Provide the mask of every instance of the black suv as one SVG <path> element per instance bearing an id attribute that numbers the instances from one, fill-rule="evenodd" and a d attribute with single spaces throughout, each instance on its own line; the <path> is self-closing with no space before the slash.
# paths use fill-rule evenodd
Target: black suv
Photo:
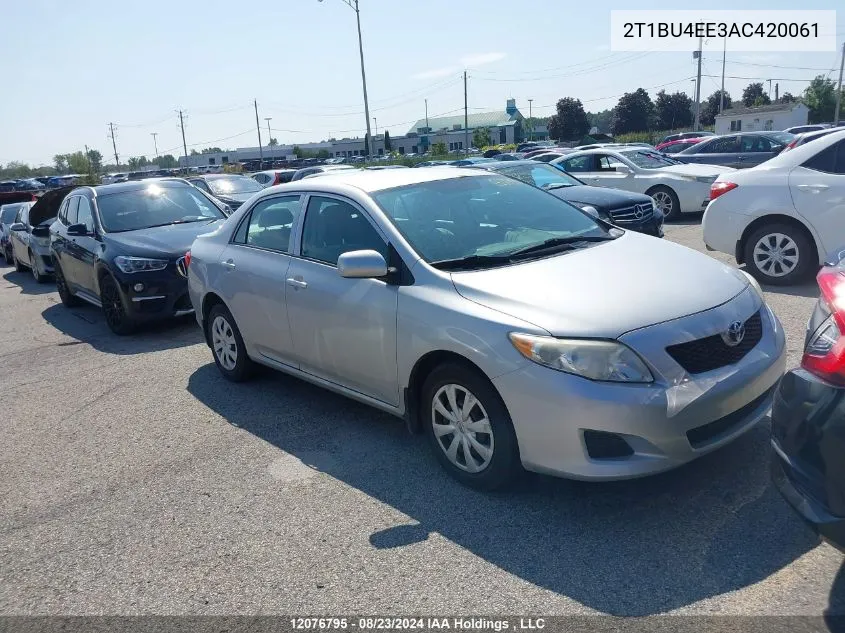
<path id="1" fill-rule="evenodd" d="M 193 311 L 187 292 L 187 267 L 186 254 L 197 235 L 212 231 L 227 217 L 222 205 L 185 181 L 178 179 L 161 179 L 88 187 L 76 187 L 65 199 L 59 209 L 57 220 L 49 227 L 57 288 L 63 304 L 70 307 L 83 300 L 102 308 L 108 325 L 116 334 L 130 334 L 139 323 L 188 314 Z"/>

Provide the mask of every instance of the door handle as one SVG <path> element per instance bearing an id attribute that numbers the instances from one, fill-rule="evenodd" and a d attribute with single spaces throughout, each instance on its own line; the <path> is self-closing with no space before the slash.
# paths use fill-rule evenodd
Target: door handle
<path id="1" fill-rule="evenodd" d="M 823 184 L 800 184 L 796 186 L 799 190 L 813 192 L 817 192 L 827 190 L 830 186 Z"/>
<path id="2" fill-rule="evenodd" d="M 227 268 L 231 270 L 235 269 L 236 265 L 232 259 L 231 259 L 221 262 L 222 265 Z"/>
<path id="3" fill-rule="evenodd" d="M 294 278 L 287 278 L 286 280 L 287 284 L 295 288 L 307 288 L 308 283 L 303 280 Z"/>

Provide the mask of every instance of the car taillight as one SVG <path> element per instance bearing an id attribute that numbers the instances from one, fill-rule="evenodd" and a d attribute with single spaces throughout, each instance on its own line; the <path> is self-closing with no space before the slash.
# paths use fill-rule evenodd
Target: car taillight
<path id="1" fill-rule="evenodd" d="M 191 252 L 190 250 L 186 252 L 185 257 L 185 261 L 184 259 L 186 269 L 190 266 L 191 258 Z"/>
<path id="2" fill-rule="evenodd" d="M 738 187 L 738 185 L 734 183 L 730 182 L 715 182 L 711 184 L 710 191 L 710 201 L 714 200 L 720 196 Z"/>
<path id="3" fill-rule="evenodd" d="M 808 337 L 801 363 L 804 369 L 830 382 L 841 384 L 845 384 L 845 338 L 842 334 L 845 330 L 845 272 L 837 267 L 825 267 L 819 272 L 817 279 L 821 293 L 820 300 L 831 313 Z"/>
<path id="4" fill-rule="evenodd" d="M 791 142 L 783 149 L 781 153 L 788 151 L 792 149 L 797 146 L 798 140 L 799 139 L 796 139 Z"/>

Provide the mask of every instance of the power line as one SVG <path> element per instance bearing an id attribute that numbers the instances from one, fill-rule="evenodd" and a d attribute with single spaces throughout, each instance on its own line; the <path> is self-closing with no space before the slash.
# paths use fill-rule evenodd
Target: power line
<path id="1" fill-rule="evenodd" d="M 503 78 L 476 76 L 475 78 L 482 81 L 505 82 L 526 82 L 539 81 L 551 79 L 579 76 L 591 73 L 611 67 L 621 65 L 630 62 L 637 61 L 652 53 L 648 51 L 640 53 L 628 58 L 591 67 L 580 69 L 573 72 L 554 75 L 544 75 L 526 78 L 514 77 Z"/>
<path id="2" fill-rule="evenodd" d="M 830 68 L 828 68 L 793 66 L 780 65 L 774 64 L 764 64 L 760 63 L 744 62 L 736 60 L 727 60 L 726 63 L 731 64 L 751 66 L 773 68 L 784 69 L 807 70 L 825 72 L 830 72 Z M 713 61 L 711 58 L 707 61 Z"/>

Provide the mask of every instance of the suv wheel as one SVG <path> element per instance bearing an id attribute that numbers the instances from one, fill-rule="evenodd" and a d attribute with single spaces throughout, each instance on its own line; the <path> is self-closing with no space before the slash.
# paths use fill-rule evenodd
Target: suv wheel
<path id="1" fill-rule="evenodd" d="M 253 368 L 253 363 L 246 353 L 244 342 L 234 319 L 228 309 L 223 305 L 218 303 L 212 307 L 207 318 L 208 336 L 216 365 L 225 378 L 233 382 L 240 382 L 249 378 Z"/>
<path id="2" fill-rule="evenodd" d="M 122 297 L 118 286 L 112 277 L 107 274 L 102 278 L 100 286 L 100 295 L 102 307 L 107 325 L 117 335 L 125 335 L 130 334 L 135 330 L 135 325 L 126 313 Z"/>
<path id="3" fill-rule="evenodd" d="M 744 253 L 745 261 L 750 273 L 762 283 L 773 285 L 789 285 L 801 282 L 818 266 L 818 256 L 815 248 L 805 232 L 792 225 L 783 223 L 774 223 L 757 228 L 748 238 L 744 245 Z"/>
<path id="4" fill-rule="evenodd" d="M 438 367 L 429 375 L 424 385 L 421 406 L 427 432 L 435 454 L 443 467 L 455 478 L 464 484 L 477 489 L 490 490 L 500 487 L 512 480 L 521 472 L 517 441 L 507 409 L 492 385 L 476 371 L 458 364 L 448 363 Z"/>
<path id="5" fill-rule="evenodd" d="M 80 304 L 80 300 L 71 292 L 57 259 L 55 257 L 54 272 L 57 290 L 63 305 L 67 307 L 74 307 Z"/>

